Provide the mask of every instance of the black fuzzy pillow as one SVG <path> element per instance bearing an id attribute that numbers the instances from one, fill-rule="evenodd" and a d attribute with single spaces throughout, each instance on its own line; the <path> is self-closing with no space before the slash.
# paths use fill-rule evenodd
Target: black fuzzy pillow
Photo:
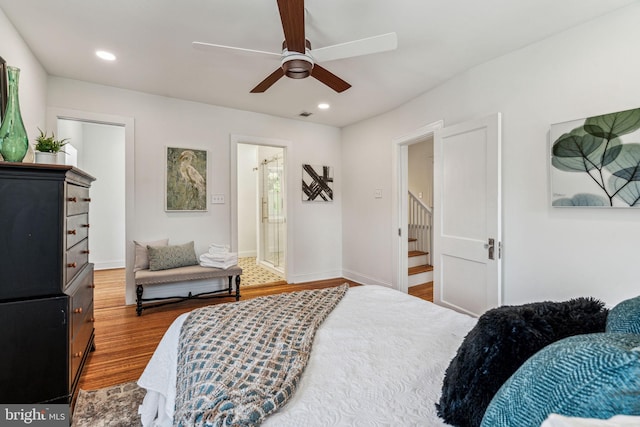
<path id="1" fill-rule="evenodd" d="M 592 298 L 578 298 L 563 302 L 546 302 L 534 303 L 517 306 L 505 306 L 490 310 L 480 317 L 475 327 L 468 333 L 446 371 L 440 401 L 436 405 L 438 415 L 446 422 L 457 427 L 475 427 L 480 426 L 485 411 L 494 395 L 506 380 L 531 356 L 544 347 L 558 340 L 574 335 L 599 332 L 604 332 L 608 310 L 604 308 L 604 303 Z"/>

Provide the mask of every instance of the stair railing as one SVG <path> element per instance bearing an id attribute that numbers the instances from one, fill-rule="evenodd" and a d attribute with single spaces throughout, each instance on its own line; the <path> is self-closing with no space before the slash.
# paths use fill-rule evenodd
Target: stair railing
<path id="1" fill-rule="evenodd" d="M 415 239 L 412 249 L 427 253 L 427 258 L 428 264 L 431 264 L 432 240 L 433 216 L 432 209 L 410 191 L 409 190 L 408 223 L 408 236 L 410 240 Z"/>

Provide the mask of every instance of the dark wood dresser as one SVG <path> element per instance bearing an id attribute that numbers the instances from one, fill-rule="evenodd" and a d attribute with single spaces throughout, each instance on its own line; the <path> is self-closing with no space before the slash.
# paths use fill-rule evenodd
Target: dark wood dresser
<path id="1" fill-rule="evenodd" d="M 94 348 L 93 303 L 93 264 L 88 262 L 90 186 L 95 178 L 78 169 L 68 166 L 0 162 L 0 346 L 0 403 L 72 403 L 76 395 L 78 381 L 89 352 Z"/>

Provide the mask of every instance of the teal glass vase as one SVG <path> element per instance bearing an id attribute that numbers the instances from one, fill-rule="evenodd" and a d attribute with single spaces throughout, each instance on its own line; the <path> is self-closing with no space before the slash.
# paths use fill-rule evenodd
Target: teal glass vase
<path id="1" fill-rule="evenodd" d="M 7 67 L 8 75 L 8 96 L 6 108 L 0 128 L 0 154 L 5 161 L 10 162 L 21 162 L 24 158 L 28 150 L 29 144 L 28 138 L 21 114 L 19 105 L 18 92 L 19 76 L 20 70 L 15 67 Z"/>

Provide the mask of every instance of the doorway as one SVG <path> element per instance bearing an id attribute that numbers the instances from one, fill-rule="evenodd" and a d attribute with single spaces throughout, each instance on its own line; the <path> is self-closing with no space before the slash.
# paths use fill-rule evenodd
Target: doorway
<path id="1" fill-rule="evenodd" d="M 77 167 L 95 177 L 91 190 L 92 201 L 89 216 L 92 237 L 89 241 L 89 261 L 95 264 L 95 270 L 125 268 L 125 250 L 126 246 L 125 229 L 125 128 L 121 125 L 100 123 L 66 118 L 57 118 L 58 138 L 69 140 L 64 149 L 66 156 L 65 164 Z"/>
<path id="2" fill-rule="evenodd" d="M 408 272 L 409 263 L 408 258 L 409 247 L 408 242 L 409 231 L 408 222 L 409 214 L 408 210 L 409 202 L 409 147 L 413 145 L 433 138 L 435 131 L 443 127 L 443 121 L 438 121 L 420 128 L 409 134 L 393 139 L 394 153 L 395 158 L 393 163 L 394 169 L 392 175 L 395 180 L 394 191 L 394 198 L 396 205 L 393 211 L 394 217 L 393 222 L 398 225 L 393 229 L 393 240 L 394 266 L 395 288 L 403 292 L 408 292 L 409 283 Z M 432 257 L 429 261 L 434 264 Z"/>
<path id="3" fill-rule="evenodd" d="M 237 196 L 232 202 L 232 217 L 236 220 L 232 230 L 237 235 L 237 240 L 232 237 L 232 246 L 236 245 L 239 266 L 243 268 L 242 286 L 261 285 L 267 283 L 281 283 L 286 280 L 287 266 L 287 204 L 286 200 L 287 190 L 286 147 L 272 145 L 264 141 L 250 141 L 238 141 L 232 149 L 236 158 L 231 160 L 236 170 L 231 172 L 235 179 L 236 190 L 231 192 Z"/>
<path id="4" fill-rule="evenodd" d="M 502 300 L 501 277 L 501 166 L 500 162 L 501 124 L 500 112 L 486 117 L 457 124 L 444 128 L 442 120 L 418 129 L 412 133 L 394 140 L 394 170 L 396 207 L 394 214 L 397 227 L 394 231 L 394 242 L 396 288 L 404 292 L 408 291 L 407 268 L 407 252 L 408 146 L 432 135 L 434 139 L 434 201 L 433 254 L 432 261 L 434 269 L 433 286 L 434 302 L 475 316 L 479 315 L 487 309 L 499 306 Z"/>
<path id="5" fill-rule="evenodd" d="M 125 220 L 125 264 L 130 264 L 131 268 L 125 269 L 125 304 L 135 304 L 135 294 L 134 275 L 132 265 L 134 257 L 134 247 L 132 239 L 133 234 L 135 198 L 134 176 L 135 154 L 134 121 L 132 117 L 121 116 L 54 107 L 47 107 L 47 127 L 55 131 L 56 135 L 61 136 L 58 128 L 59 119 L 87 123 L 110 125 L 122 128 L 124 132 L 124 158 L 123 162 L 124 172 L 124 198 L 125 206 L 124 210 Z M 94 237 L 93 242 L 99 243 Z"/>

